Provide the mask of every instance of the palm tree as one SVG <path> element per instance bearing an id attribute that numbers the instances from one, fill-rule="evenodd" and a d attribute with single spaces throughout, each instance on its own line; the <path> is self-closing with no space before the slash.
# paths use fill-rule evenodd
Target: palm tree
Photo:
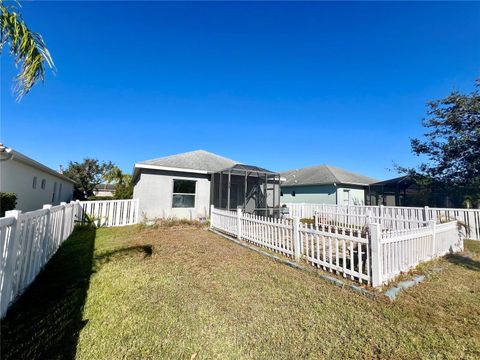
<path id="1" fill-rule="evenodd" d="M 40 34 L 32 31 L 28 28 L 18 11 L 19 4 L 15 5 L 5 5 L 3 0 L 0 0 L 0 56 L 6 43 L 10 48 L 10 53 L 15 59 L 15 65 L 21 64 L 21 69 L 19 73 L 16 77 L 16 82 L 15 91 L 19 100 L 30 91 L 33 86 L 39 81 L 44 81 L 45 72 L 46 66 L 55 71 L 55 67 L 51 56 Z"/>

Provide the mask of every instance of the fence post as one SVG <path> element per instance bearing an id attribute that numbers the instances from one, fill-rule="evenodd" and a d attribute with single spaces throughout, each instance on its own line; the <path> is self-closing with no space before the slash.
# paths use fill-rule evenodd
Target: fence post
<path id="1" fill-rule="evenodd" d="M 75 216 L 78 223 L 83 224 L 83 209 L 81 205 L 79 200 L 76 200 L 75 203 Z"/>
<path id="2" fill-rule="evenodd" d="M 242 214 L 242 209 L 241 207 L 237 207 L 237 237 L 240 241 L 242 238 L 242 224 L 241 220 Z"/>
<path id="3" fill-rule="evenodd" d="M 18 210 L 5 211 L 5 217 L 13 217 L 14 221 L 11 226 L 11 230 L 4 267 L 2 274 L 2 279 L 0 279 L 2 285 L 1 298 L 1 318 L 5 314 L 9 306 L 15 295 L 10 292 L 12 292 L 14 277 L 15 265 L 17 261 L 18 248 L 19 244 L 18 224 L 18 218 L 21 213 L 22 212 Z"/>
<path id="4" fill-rule="evenodd" d="M 382 277 L 383 271 L 382 267 L 383 263 L 382 261 L 381 240 L 381 225 L 377 223 L 369 223 L 370 235 L 370 244 L 372 264 L 371 270 L 372 282 L 372 287 L 377 287 L 382 285 Z"/>
<path id="5" fill-rule="evenodd" d="M 214 206 L 212 203 L 210 206 L 210 229 L 213 229 L 213 216 Z"/>
<path id="6" fill-rule="evenodd" d="M 50 208 L 53 206 L 50 204 L 44 204 L 42 209 L 47 209 L 46 223 L 45 228 L 46 226 L 45 235 L 43 241 L 43 248 L 42 250 L 43 254 L 43 258 L 42 263 L 45 264 L 48 260 L 49 252 L 50 248 L 49 244 L 51 239 L 50 240 L 51 231 L 50 233 L 51 221 L 51 213 Z"/>
<path id="7" fill-rule="evenodd" d="M 427 222 L 431 220 L 429 214 L 429 208 L 430 207 L 426 206 L 424 208 L 424 220 Z"/>
<path id="8" fill-rule="evenodd" d="M 60 242 L 62 243 L 64 240 L 64 236 L 65 220 L 66 206 L 66 202 L 61 202 L 60 204 L 62 207 L 62 216 L 61 227 L 61 231 Z"/>
<path id="9" fill-rule="evenodd" d="M 300 251 L 300 234 L 299 230 L 300 224 L 300 218 L 298 217 L 294 217 L 293 220 L 293 237 L 294 257 L 296 262 L 300 261 L 301 254 Z"/>
<path id="10" fill-rule="evenodd" d="M 435 220 L 431 220 L 430 219 L 429 224 L 432 230 L 432 257 L 433 259 L 436 255 L 436 222 Z"/>

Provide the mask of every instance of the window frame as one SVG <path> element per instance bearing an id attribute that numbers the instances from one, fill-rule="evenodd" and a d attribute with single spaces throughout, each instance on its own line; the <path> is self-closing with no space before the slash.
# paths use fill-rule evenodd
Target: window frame
<path id="1" fill-rule="evenodd" d="M 37 176 L 33 176 L 32 188 L 35 189 L 37 188 Z"/>
<path id="2" fill-rule="evenodd" d="M 197 189 L 197 180 L 190 179 L 174 178 L 172 180 L 172 193 L 171 200 L 172 198 L 171 208 L 174 209 L 195 209 L 196 207 L 197 199 L 196 201 Z M 181 193 L 175 192 L 175 181 L 186 181 L 193 182 L 195 187 L 194 192 L 195 193 Z M 193 198 L 193 207 L 182 207 L 174 206 L 174 200 L 173 200 L 175 195 L 190 196 L 194 197 Z"/>
<path id="3" fill-rule="evenodd" d="M 41 184 L 41 189 L 44 190 L 45 190 L 46 186 L 46 179 L 42 179 Z"/>

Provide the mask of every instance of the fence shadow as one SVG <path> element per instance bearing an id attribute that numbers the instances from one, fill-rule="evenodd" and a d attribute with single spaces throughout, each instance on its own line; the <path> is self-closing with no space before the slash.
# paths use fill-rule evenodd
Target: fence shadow
<path id="1" fill-rule="evenodd" d="M 475 260 L 469 257 L 460 255 L 458 254 L 450 254 L 446 256 L 447 261 L 448 261 L 453 264 L 463 267 L 469 270 L 478 271 L 480 271 L 480 261 Z"/>
<path id="2" fill-rule="evenodd" d="M 1 345 L 2 359 L 74 359 L 79 333 L 86 323 L 83 319 L 83 311 L 92 272 L 94 244 L 97 230 L 84 228 L 76 230 L 62 246 L 27 290 L 9 310 L 1 325 Z"/>

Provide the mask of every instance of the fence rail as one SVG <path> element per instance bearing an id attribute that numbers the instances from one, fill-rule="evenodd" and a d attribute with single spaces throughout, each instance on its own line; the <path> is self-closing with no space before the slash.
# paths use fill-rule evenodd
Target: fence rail
<path id="1" fill-rule="evenodd" d="M 397 230 L 402 230 L 420 228 L 425 227 L 429 220 L 437 220 L 437 222 L 445 222 L 456 220 L 463 224 L 465 235 L 469 239 L 480 240 L 480 209 L 460 209 L 417 207 L 377 206 L 349 205 L 316 204 L 300 203 L 286 203 L 291 217 L 314 218 L 316 214 L 319 216 L 329 217 L 330 222 L 342 223 L 345 226 L 360 226 L 367 223 L 369 216 L 371 221 L 375 221 L 381 223 L 384 229 Z"/>
<path id="2" fill-rule="evenodd" d="M 370 276 L 369 254 L 368 241 L 365 234 L 355 229 L 342 228 L 325 224 L 320 224 L 314 228 L 300 223 L 298 218 L 292 220 L 272 218 L 243 213 L 240 209 L 236 212 L 216 209 L 212 207 L 211 212 L 211 227 L 226 234 L 296 259 L 298 261 L 302 258 L 313 266 L 351 278 L 360 282 L 369 282 Z"/>
<path id="3" fill-rule="evenodd" d="M 79 216 L 79 221 L 84 221 L 87 216 L 94 220 L 97 226 L 102 226 L 111 227 L 131 225 L 139 222 L 139 199 L 130 199 L 128 200 L 117 200 L 95 201 L 83 201 L 79 202 L 82 210 Z"/>
<path id="4" fill-rule="evenodd" d="M 57 206 L 45 205 L 43 209 L 24 213 L 15 210 L 6 212 L 6 217 L 0 219 L 1 260 L 0 277 L 0 296 L 1 302 L 0 306 L 1 316 L 3 317 L 11 303 L 30 285 L 40 271 L 55 253 L 65 239 L 70 235 L 74 228 L 75 212 L 76 203 L 64 204 Z"/>
<path id="5" fill-rule="evenodd" d="M 138 222 L 138 200 L 122 200 L 120 201 L 100 201 L 63 203 L 57 206 L 46 205 L 41 209 L 25 213 L 15 210 L 6 212 L 6 217 L 0 218 L 0 244 L 1 254 L 0 277 L 0 315 L 2 319 L 10 305 L 14 302 L 33 281 L 38 274 L 62 244 L 70 235 L 74 229 L 75 222 L 82 222 L 88 216 L 99 219 L 97 225 L 108 226 L 118 226 L 134 224 Z"/>
<path id="6" fill-rule="evenodd" d="M 299 217 L 288 219 L 276 219 L 243 213 L 239 208 L 236 212 L 216 209 L 211 207 L 211 227 L 216 230 L 293 258 L 297 261 L 304 260 L 311 265 L 352 279 L 361 283 L 365 282 L 374 286 L 380 286 L 390 281 L 402 272 L 406 272 L 420 263 L 445 254 L 463 250 L 463 241 L 458 230 L 457 221 L 439 224 L 435 220 L 421 221 L 412 219 L 404 220 L 407 226 L 394 225 L 401 220 L 388 217 L 363 216 L 359 214 L 347 218 L 336 212 L 328 213 L 327 207 L 322 209 L 324 216 L 317 216 L 315 226 L 302 224 Z"/>

